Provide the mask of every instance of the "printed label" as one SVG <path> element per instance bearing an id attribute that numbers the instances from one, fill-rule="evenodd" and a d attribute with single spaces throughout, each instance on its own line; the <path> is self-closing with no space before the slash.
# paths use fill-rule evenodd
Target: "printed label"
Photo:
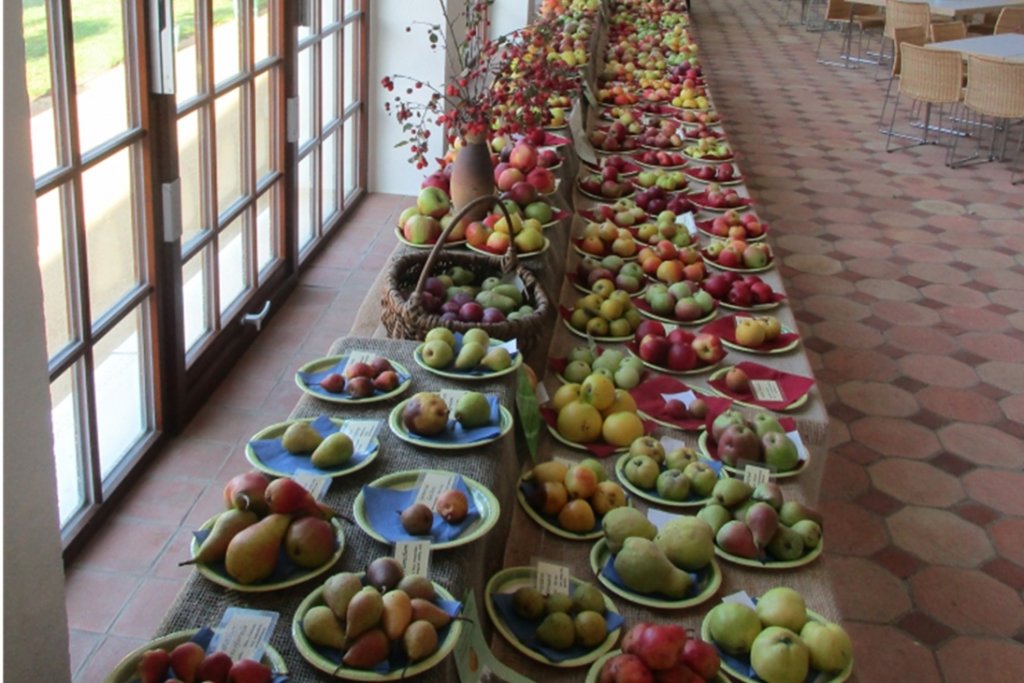
<path id="1" fill-rule="evenodd" d="M 660 441 L 666 453 L 686 447 L 686 443 L 683 441 L 672 437 L 662 436 Z"/>
<path id="2" fill-rule="evenodd" d="M 353 443 L 354 452 L 362 454 L 371 451 L 375 440 L 383 425 L 383 421 L 379 420 L 345 420 L 340 427 L 339 431 L 349 436 Z"/>
<path id="3" fill-rule="evenodd" d="M 453 488 L 456 481 L 457 475 L 453 473 L 441 472 L 426 472 L 421 474 L 417 483 L 418 490 L 414 503 L 422 503 L 433 509 L 435 503 L 438 497 L 444 492 Z"/>
<path id="4" fill-rule="evenodd" d="M 676 224 L 684 226 L 691 235 L 696 236 L 698 235 L 698 229 L 692 212 L 684 212 L 676 216 Z"/>
<path id="5" fill-rule="evenodd" d="M 741 591 L 722 597 L 722 603 L 735 603 L 747 606 L 754 610 L 756 607 L 755 603 L 746 591 Z"/>
<path id="6" fill-rule="evenodd" d="M 513 338 L 513 339 L 501 343 L 499 347 L 506 349 L 510 355 L 514 357 L 518 352 L 518 348 L 517 339 Z"/>
<path id="7" fill-rule="evenodd" d="M 547 403 L 551 400 L 546 387 L 543 382 L 538 382 L 535 390 L 535 394 L 537 399 L 537 403 L 542 405 Z"/>
<path id="8" fill-rule="evenodd" d="M 359 362 L 366 363 L 368 364 L 379 356 L 372 352 L 360 350 L 348 351 L 346 366 Z"/>
<path id="9" fill-rule="evenodd" d="M 412 575 L 427 576 L 429 571 L 431 540 L 418 540 L 416 541 L 400 541 L 395 543 L 394 558 L 402 565 L 405 575 Z"/>
<path id="10" fill-rule="evenodd" d="M 760 401 L 771 401 L 780 402 L 786 400 L 778 382 L 774 380 L 758 380 L 752 379 L 750 382 L 751 390 L 755 398 Z"/>
<path id="11" fill-rule="evenodd" d="M 535 564 L 536 576 L 535 586 L 543 595 L 551 595 L 558 594 L 571 595 L 570 580 L 571 575 L 569 567 L 548 561 L 538 559 Z"/>
<path id="12" fill-rule="evenodd" d="M 747 465 L 743 471 L 743 481 L 753 487 L 756 487 L 761 484 L 770 482 L 772 473 L 770 469 L 763 467 L 751 465 Z"/>
<path id="13" fill-rule="evenodd" d="M 235 661 L 243 659 L 251 659 L 258 661 L 263 657 L 279 617 L 277 612 L 230 607 L 224 613 L 211 641 L 209 651 L 224 651 Z"/>
<path id="14" fill-rule="evenodd" d="M 649 508 L 647 514 L 648 520 L 656 526 L 659 531 L 669 522 L 680 517 L 679 515 L 666 512 L 665 511 L 653 508 Z"/>
<path id="15" fill-rule="evenodd" d="M 671 400 L 679 400 L 687 407 L 697 398 L 693 391 L 689 390 L 670 394 L 661 394 L 662 398 L 666 403 Z"/>
<path id="16" fill-rule="evenodd" d="M 291 478 L 302 486 L 317 500 L 321 500 L 329 488 L 331 483 L 331 477 L 324 475 L 317 471 L 307 470 L 297 470 Z"/>

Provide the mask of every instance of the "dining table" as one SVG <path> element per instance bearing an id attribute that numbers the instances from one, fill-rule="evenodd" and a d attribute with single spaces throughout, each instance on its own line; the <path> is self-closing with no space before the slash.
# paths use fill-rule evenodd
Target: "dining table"
<path id="1" fill-rule="evenodd" d="M 932 15 L 945 18 L 960 19 L 968 15 L 996 12 L 1006 7 L 1013 7 L 1024 6 L 1024 0 L 926 0 Z M 886 7 L 886 0 L 855 0 L 850 4 L 853 6 L 857 5 L 877 7 Z"/>
<path id="2" fill-rule="evenodd" d="M 1024 61 L 1024 34 L 1010 33 L 1006 34 L 978 36 L 929 44 L 925 46 L 930 49 L 958 51 L 965 56 L 970 55 L 998 58 L 1015 61 Z"/>

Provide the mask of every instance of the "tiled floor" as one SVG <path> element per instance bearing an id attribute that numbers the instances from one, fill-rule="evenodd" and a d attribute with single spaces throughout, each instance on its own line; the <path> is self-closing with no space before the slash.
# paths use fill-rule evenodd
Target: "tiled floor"
<path id="1" fill-rule="evenodd" d="M 774 245 L 783 258 L 787 286 L 832 419 L 833 447 L 823 486 L 834 584 L 855 642 L 859 681 L 1020 683 L 1024 675 L 1024 256 L 1024 187 L 1010 187 L 1007 166 L 991 164 L 953 171 L 942 166 L 942 150 L 929 147 L 886 155 L 875 121 L 884 86 L 867 71 L 843 71 L 814 63 L 817 35 L 779 25 L 780 0 L 697 0 L 693 5 L 712 88 L 762 215 L 776 226 Z M 188 531 L 218 509 L 222 481 L 245 467 L 240 443 L 254 431 L 287 415 L 299 396 L 290 376 L 294 368 L 346 332 L 364 293 L 393 246 L 389 225 L 402 200 L 378 195 L 365 202 L 356 217 L 304 277 L 302 285 L 182 437 L 178 437 L 121 510 L 68 571 L 68 601 L 75 682 L 97 682 L 121 655 L 150 636 L 189 570 L 175 566 L 185 556 Z"/>

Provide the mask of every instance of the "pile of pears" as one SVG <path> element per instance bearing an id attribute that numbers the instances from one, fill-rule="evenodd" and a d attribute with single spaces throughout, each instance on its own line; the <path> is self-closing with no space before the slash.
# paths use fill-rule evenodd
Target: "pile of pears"
<path id="1" fill-rule="evenodd" d="M 616 289 L 609 292 L 587 294 L 577 299 L 568 320 L 570 327 L 581 334 L 596 337 L 628 337 L 632 335 L 643 319 L 633 302 L 628 292 Z"/>
<path id="2" fill-rule="evenodd" d="M 354 453 L 354 444 L 349 436 L 341 432 L 335 432 L 324 438 L 311 424 L 312 420 L 295 421 L 287 427 L 282 437 L 282 445 L 290 454 L 302 456 L 309 456 L 312 466 L 321 469 L 329 469 L 342 466 L 350 460 Z"/>
<path id="3" fill-rule="evenodd" d="M 537 622 L 536 637 L 541 643 L 555 650 L 566 650 L 576 645 L 589 649 L 595 648 L 607 638 L 607 627 L 604 596 L 598 588 L 588 582 L 580 582 L 575 585 L 571 596 L 564 594 L 552 594 L 546 596 L 533 586 L 525 586 L 517 589 L 513 595 L 512 605 L 515 612 L 521 619 Z"/>
<path id="4" fill-rule="evenodd" d="M 301 626 L 306 638 L 313 644 L 342 651 L 342 665 L 353 668 L 372 669 L 388 659 L 394 643 L 398 643 L 411 664 L 424 659 L 437 651 L 440 643 L 439 630 L 451 623 L 452 617 L 436 604 L 437 596 L 433 583 L 422 575 L 406 575 L 400 563 L 393 558 L 383 557 L 368 564 L 365 574 L 342 572 L 329 577 L 322 587 L 323 604 L 314 605 L 302 617 Z"/>
<path id="5" fill-rule="evenodd" d="M 570 351 L 566 359 L 567 364 L 562 374 L 566 381 L 572 383 L 582 383 L 592 372 L 598 372 L 612 379 L 616 388 L 629 390 L 637 386 L 640 382 L 645 368 L 641 360 L 616 349 L 591 350 L 589 346 L 577 346 Z"/>
<path id="6" fill-rule="evenodd" d="M 508 349 L 500 346 L 491 347 L 491 340 L 487 332 L 479 328 L 473 328 L 464 333 L 459 346 L 452 331 L 442 326 L 430 330 L 425 337 L 421 353 L 425 363 L 435 369 L 465 371 L 482 369 L 497 372 L 510 368 L 513 361 Z"/>
<path id="7" fill-rule="evenodd" d="M 748 419 L 740 410 L 730 409 L 715 416 L 710 427 L 710 437 L 715 443 L 717 459 L 729 466 L 739 468 L 741 461 L 763 462 L 772 467 L 778 472 L 794 471 L 803 465 L 798 448 L 774 414 L 766 411 L 760 411 Z"/>
<path id="8" fill-rule="evenodd" d="M 618 483 L 609 480 L 602 464 L 597 459 L 589 458 L 571 466 L 562 461 L 554 460 L 538 464 L 523 475 L 524 491 L 528 502 L 532 508 L 543 515 L 556 518 L 560 527 L 574 533 L 587 533 L 594 529 L 597 519 L 626 504 L 625 492 Z"/>
<path id="9" fill-rule="evenodd" d="M 491 423 L 491 405 L 486 395 L 479 392 L 467 391 L 459 399 L 451 412 L 441 395 L 432 392 L 420 392 L 411 397 L 402 410 L 402 422 L 410 432 L 423 436 L 434 436 L 444 431 L 448 424 L 450 414 L 466 430 L 485 426 Z"/>
<path id="10" fill-rule="evenodd" d="M 668 522 L 659 530 L 639 509 L 625 507 L 610 512 L 602 522 L 605 541 L 614 558 L 614 568 L 625 587 L 634 592 L 646 595 L 659 594 L 675 600 L 683 599 L 694 590 L 695 585 L 690 573 L 700 573 L 710 566 L 714 557 L 714 532 L 702 518 L 681 516 Z"/>
<path id="11" fill-rule="evenodd" d="M 618 447 L 627 447 L 637 438 L 643 435 L 645 430 L 643 422 L 637 414 L 637 404 L 628 391 L 616 388 L 613 379 L 600 372 L 592 372 L 581 384 L 567 383 L 560 387 L 551 398 L 550 405 L 557 414 L 556 427 L 559 434 L 571 442 L 586 444 L 603 442 Z"/>
<path id="12" fill-rule="evenodd" d="M 717 483 L 712 493 L 712 498 L 698 514 L 714 531 L 716 544 L 726 553 L 748 559 L 757 559 L 765 562 L 798 560 L 819 547 L 822 534 L 822 516 L 816 511 L 796 501 L 785 501 L 781 488 L 774 482 L 762 483 L 754 487 L 738 479 L 723 479 Z"/>
<path id="13" fill-rule="evenodd" d="M 699 500 L 709 498 L 719 475 L 707 461 L 702 460 L 695 449 L 685 446 L 666 452 L 663 444 L 654 437 L 646 436 L 637 439 L 631 444 L 629 452 L 623 456 L 623 474 L 629 483 L 642 490 L 656 492 L 661 499 L 675 503 Z"/>
<path id="14" fill-rule="evenodd" d="M 137 683 L 174 683 L 182 681 L 191 681 L 213 683 L 269 683 L 273 677 L 273 671 L 263 663 L 250 659 L 240 659 L 234 662 L 230 655 L 224 651 L 208 652 L 197 641 L 189 640 L 179 644 L 171 650 L 155 649 L 148 650 L 141 655 L 135 672 Z"/>
<path id="15" fill-rule="evenodd" d="M 227 509 L 217 517 L 209 534 L 199 546 L 193 558 L 180 564 L 206 564 L 223 563 L 226 573 L 237 582 L 244 585 L 256 584 L 269 578 L 276 569 L 282 545 L 290 560 L 300 567 L 310 569 L 321 567 L 333 557 L 337 542 L 335 530 L 330 521 L 334 512 L 320 504 L 301 484 L 287 477 L 270 481 L 262 472 L 252 471 L 233 478 L 225 487 L 224 494 Z"/>

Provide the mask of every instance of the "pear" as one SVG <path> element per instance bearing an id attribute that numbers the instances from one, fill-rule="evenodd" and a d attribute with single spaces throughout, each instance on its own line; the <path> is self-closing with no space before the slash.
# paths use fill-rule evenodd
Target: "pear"
<path id="1" fill-rule="evenodd" d="M 425 577 L 420 575 L 406 575 L 399 583 L 397 588 L 405 592 L 411 598 L 418 598 L 430 601 L 434 601 L 436 597 L 436 592 L 431 581 Z"/>
<path id="2" fill-rule="evenodd" d="M 401 565 L 394 557 L 379 557 L 371 562 L 366 568 L 366 580 L 367 584 L 385 592 L 397 587 L 399 583 L 404 577 L 404 571 Z"/>
<path id="3" fill-rule="evenodd" d="M 574 628 L 577 642 L 585 648 L 594 648 L 607 638 L 607 626 L 602 607 L 600 611 L 585 610 L 578 613 L 574 621 Z"/>
<path id="4" fill-rule="evenodd" d="M 694 517 L 683 517 L 671 521 L 664 526 L 654 539 L 656 545 L 675 566 L 686 571 L 698 571 L 709 565 L 714 556 L 714 535 L 710 525 L 704 520 Z"/>
<path id="5" fill-rule="evenodd" d="M 692 579 L 687 573 L 675 567 L 653 541 L 638 537 L 631 537 L 626 539 L 620 552 L 615 556 L 614 567 L 626 587 L 638 593 L 649 594 L 658 592 L 674 599 L 684 598 L 692 586 Z"/>
<path id="6" fill-rule="evenodd" d="M 347 639 L 341 625 L 331 609 L 323 604 L 309 609 L 303 617 L 302 622 L 302 630 L 309 641 L 317 645 L 338 649 L 345 649 Z"/>
<path id="7" fill-rule="evenodd" d="M 512 364 L 511 356 L 506 348 L 502 347 L 494 347 L 487 352 L 480 362 L 481 366 L 493 371 L 497 372 L 508 369 Z"/>
<path id="8" fill-rule="evenodd" d="M 197 563 L 206 564 L 223 560 L 229 543 L 234 536 L 244 529 L 255 524 L 259 519 L 253 511 L 231 509 L 219 514 L 209 534 L 200 546 L 196 554 L 192 559 L 179 563 L 179 566 Z"/>
<path id="9" fill-rule="evenodd" d="M 488 349 L 475 342 L 464 342 L 455 360 L 454 366 L 456 369 L 465 370 L 476 368 L 484 357 Z"/>
<path id="10" fill-rule="evenodd" d="M 733 520 L 728 522 L 718 530 L 715 540 L 716 544 L 726 552 L 744 558 L 753 559 L 757 558 L 759 553 L 750 528 L 740 521 Z"/>
<path id="11" fill-rule="evenodd" d="M 549 482 L 554 482 L 563 483 L 568 470 L 568 466 L 565 462 L 553 460 L 541 463 L 533 467 L 531 471 L 524 476 L 524 480 L 533 480 L 539 484 L 543 484 Z"/>
<path id="12" fill-rule="evenodd" d="M 344 665 L 355 668 L 370 669 L 386 659 L 389 651 L 390 643 L 384 631 L 379 628 L 373 628 L 361 635 L 350 645 L 342 660 Z"/>
<path id="13" fill-rule="evenodd" d="M 573 610 L 577 612 L 588 611 L 603 613 L 605 609 L 605 603 L 603 595 L 597 587 L 589 583 L 583 583 L 576 586 L 572 595 L 572 600 Z"/>
<path id="14" fill-rule="evenodd" d="M 775 534 L 767 545 L 767 551 L 774 558 L 781 561 L 791 561 L 796 560 L 803 556 L 804 552 L 804 543 L 801 534 L 787 527 L 780 525 Z"/>
<path id="15" fill-rule="evenodd" d="M 697 517 L 707 522 L 715 535 L 727 522 L 732 520 L 732 516 L 728 509 L 716 503 L 710 503 L 703 508 L 697 513 Z"/>
<path id="16" fill-rule="evenodd" d="M 711 609 L 706 618 L 709 633 L 714 643 L 727 653 L 737 655 L 749 653 L 752 645 L 762 628 L 760 620 L 755 610 L 749 606 L 739 603 L 723 602 Z"/>
<path id="17" fill-rule="evenodd" d="M 412 617 L 412 621 L 417 621 L 424 620 L 430 623 L 436 628 L 442 628 L 451 622 L 451 616 L 442 609 L 433 603 L 419 598 L 411 599 Z"/>
<path id="18" fill-rule="evenodd" d="M 464 333 L 462 338 L 463 344 L 470 343 L 476 343 L 486 350 L 490 344 L 490 338 L 488 334 L 485 330 L 478 328 L 472 328 Z"/>
<path id="19" fill-rule="evenodd" d="M 294 563 L 301 567 L 310 569 L 320 567 L 329 561 L 334 554 L 336 541 L 336 533 L 331 523 L 316 517 L 306 516 L 296 520 L 289 526 L 285 536 L 284 543 L 287 555 Z"/>
<path id="20" fill-rule="evenodd" d="M 348 605 L 354 595 L 362 589 L 362 584 L 358 575 L 348 572 L 343 572 L 332 576 L 325 582 L 322 593 L 325 602 L 339 620 L 346 620 Z"/>
<path id="21" fill-rule="evenodd" d="M 337 432 L 329 435 L 315 448 L 311 456 L 311 464 L 315 467 L 322 469 L 327 469 L 341 466 L 350 460 L 354 452 L 354 446 L 352 440 L 347 434 Z"/>
<path id="22" fill-rule="evenodd" d="M 433 654 L 438 649 L 438 636 L 437 631 L 433 625 L 426 621 L 413 621 L 407 628 L 402 636 L 403 645 L 407 656 L 411 662 L 419 661 Z"/>
<path id="23" fill-rule="evenodd" d="M 613 554 L 617 554 L 628 537 L 639 537 L 651 540 L 657 535 L 657 527 L 638 509 L 624 506 L 610 510 L 602 519 L 602 528 L 609 551 Z"/>
<path id="24" fill-rule="evenodd" d="M 271 514 L 258 522 L 244 529 L 234 536 L 229 543 L 225 555 L 225 569 L 234 580 L 241 584 L 252 584 L 267 578 L 272 574 L 277 564 L 280 547 L 292 518 L 284 514 Z"/>
<path id="25" fill-rule="evenodd" d="M 742 480 L 729 478 L 730 479 L 721 479 L 717 481 L 712 492 L 712 496 L 716 502 L 728 508 L 733 508 L 739 506 L 749 498 L 753 491 L 753 488 Z"/>
<path id="26" fill-rule="evenodd" d="M 554 593 L 547 596 L 544 604 L 545 612 L 549 614 L 560 612 L 567 613 L 571 612 L 573 607 L 573 602 L 571 597 L 565 594 L 558 593 Z"/>
<path id="27" fill-rule="evenodd" d="M 821 514 L 797 501 L 788 501 L 783 503 L 779 511 L 780 522 L 785 525 L 792 527 L 800 520 L 807 519 L 817 522 L 821 526 L 823 526 L 823 520 Z"/>
<path id="28" fill-rule="evenodd" d="M 299 454 L 312 453 L 322 442 L 323 438 L 315 428 L 308 422 L 295 422 L 288 426 L 282 437 L 282 445 L 289 452 L 293 454 Z"/>
<path id="29" fill-rule="evenodd" d="M 790 528 L 800 535 L 803 541 L 805 551 L 809 551 L 817 548 L 820 542 L 822 531 L 820 525 L 815 521 L 808 519 L 804 519 L 799 521 Z"/>
<path id="30" fill-rule="evenodd" d="M 539 618 L 545 614 L 545 599 L 543 595 L 539 590 L 532 586 L 524 586 L 519 588 L 514 592 L 512 601 L 513 609 L 517 615 L 526 620 L 533 620 Z"/>
<path id="31" fill-rule="evenodd" d="M 757 501 L 763 501 L 769 503 L 772 507 L 778 511 L 783 504 L 784 500 L 782 489 L 776 482 L 761 482 L 753 491 L 751 498 Z"/>
<path id="32" fill-rule="evenodd" d="M 349 602 L 346 611 L 346 635 L 351 639 L 357 638 L 377 626 L 383 613 L 383 602 L 381 594 L 372 586 L 366 586 L 353 596 Z"/>
<path id="33" fill-rule="evenodd" d="M 483 426 L 491 423 L 491 406 L 486 396 L 477 392 L 468 392 L 459 398 L 454 411 L 454 417 L 465 429 L 469 429 Z"/>
<path id="34" fill-rule="evenodd" d="M 550 647 L 557 650 L 565 650 L 572 646 L 576 638 L 576 632 L 573 619 L 566 613 L 559 612 L 547 615 L 537 629 L 536 634 L 539 640 Z"/>
<path id="35" fill-rule="evenodd" d="M 744 520 L 745 524 L 750 528 L 755 545 L 759 548 L 765 548 L 776 532 L 779 525 L 778 514 L 772 506 L 765 502 L 756 502 L 747 510 Z"/>
<path id="36" fill-rule="evenodd" d="M 403 591 L 396 589 L 385 594 L 382 599 L 383 612 L 382 613 L 381 624 L 386 634 L 390 640 L 398 640 L 402 635 L 411 622 L 412 612 L 411 600 L 407 594 Z"/>

